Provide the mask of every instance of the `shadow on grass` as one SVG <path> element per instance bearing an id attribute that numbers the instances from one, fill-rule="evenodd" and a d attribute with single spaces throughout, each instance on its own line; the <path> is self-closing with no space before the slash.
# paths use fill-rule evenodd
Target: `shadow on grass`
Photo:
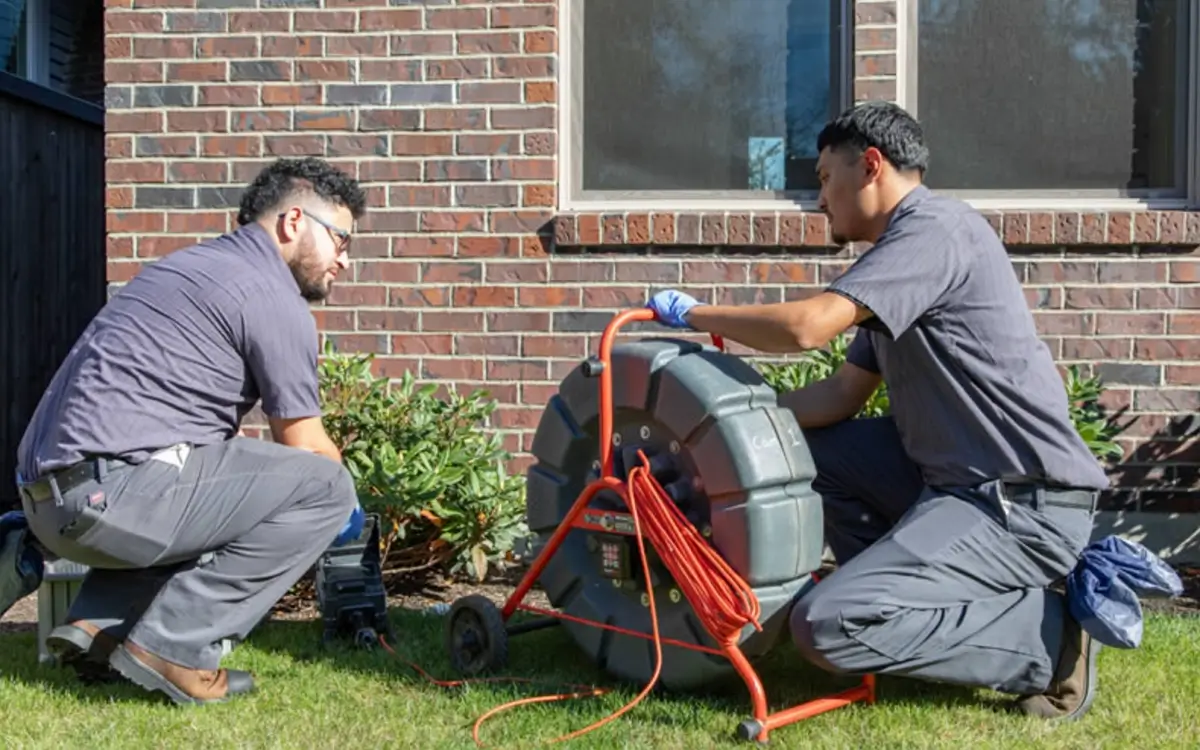
<path id="1" fill-rule="evenodd" d="M 3 651 L 0 657 L 0 681 L 14 681 L 36 687 L 48 693 L 68 695 L 83 703 L 110 705 L 114 703 L 145 703 L 149 694 L 133 684 L 121 681 L 100 685 L 90 685 L 80 682 L 73 671 L 53 664 L 39 662 L 36 632 L 9 632 L 3 634 Z"/>
<path id="2" fill-rule="evenodd" d="M 464 687 L 441 687 L 428 681 L 405 663 L 413 662 L 437 680 L 460 680 L 450 664 L 443 630 L 446 618 L 394 607 L 390 612 L 397 639 L 393 655 L 380 647 L 367 651 L 346 643 L 322 646 L 320 623 L 311 621 L 269 621 L 253 634 L 247 643 L 264 652 L 282 654 L 299 663 L 324 663 L 342 670 L 367 672 L 418 691 L 460 692 Z M 611 690 L 614 694 L 601 699 L 611 711 L 633 698 L 645 685 L 619 682 L 588 659 L 563 628 L 555 627 L 514 636 L 509 642 L 509 664 L 496 677 L 536 680 L 533 684 L 498 682 L 469 684 L 470 691 L 490 693 L 489 702 L 498 705 L 517 698 L 572 692 L 572 686 L 583 684 Z M 785 639 L 771 654 L 755 663 L 767 694 L 768 710 L 773 712 L 857 686 L 859 678 L 835 677 L 806 662 Z M 732 670 L 727 677 L 708 684 L 703 690 L 673 694 L 657 688 L 636 710 L 641 720 L 673 725 L 680 723 L 682 705 L 729 715 L 729 731 L 753 713 L 746 685 Z M 985 698 L 975 689 L 884 677 L 877 681 L 878 698 L 893 707 L 997 708 L 1007 700 Z M 609 713 L 590 699 L 554 702 L 554 710 L 567 713 L 587 724 Z M 664 659 L 669 659 L 672 647 L 664 645 Z M 525 619 L 523 613 L 514 617 L 513 623 Z"/>

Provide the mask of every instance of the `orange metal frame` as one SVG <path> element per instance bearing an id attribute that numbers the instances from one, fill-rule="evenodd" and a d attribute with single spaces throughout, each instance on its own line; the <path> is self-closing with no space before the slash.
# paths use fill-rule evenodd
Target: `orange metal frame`
<path id="1" fill-rule="evenodd" d="M 601 476 L 583 490 L 544 548 L 531 565 L 503 607 L 502 616 L 506 623 L 517 609 L 653 641 L 654 635 L 568 615 L 564 613 L 523 603 L 524 599 L 570 531 L 575 528 L 629 535 L 635 534 L 587 519 L 585 513 L 592 498 L 601 490 L 609 489 L 628 502 L 626 483 L 613 476 L 612 437 L 613 426 L 611 353 L 614 340 L 620 328 L 633 321 L 654 321 L 655 315 L 650 309 L 631 309 L 618 314 L 606 327 L 599 344 L 600 374 L 600 430 Z M 855 702 L 875 703 L 875 675 L 864 675 L 860 685 L 833 695 L 816 699 L 772 713 L 768 712 L 766 693 L 757 672 L 735 643 L 716 648 L 659 637 L 659 643 L 726 657 L 744 681 L 750 694 L 754 718 L 762 728 L 756 741 L 767 742 L 770 731 Z M 604 511 L 605 518 L 620 517 L 632 530 L 633 524 L 631 515 Z M 720 348 L 724 348 L 720 337 L 713 335 L 713 341 Z"/>

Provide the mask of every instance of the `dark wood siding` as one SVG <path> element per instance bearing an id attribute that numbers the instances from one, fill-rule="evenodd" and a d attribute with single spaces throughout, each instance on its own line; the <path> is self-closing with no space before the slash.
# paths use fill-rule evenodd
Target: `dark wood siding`
<path id="1" fill-rule="evenodd" d="M 21 436 L 46 386 L 80 333 L 104 303 L 106 291 L 104 138 L 102 109 L 0 73 L 0 185 L 5 186 L 0 203 L 0 389 L 5 406 L 0 425 L 0 506 L 16 506 L 15 456 Z"/>

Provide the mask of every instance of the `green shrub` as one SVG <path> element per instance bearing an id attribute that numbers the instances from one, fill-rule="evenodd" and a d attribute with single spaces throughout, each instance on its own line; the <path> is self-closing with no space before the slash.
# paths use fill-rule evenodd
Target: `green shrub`
<path id="1" fill-rule="evenodd" d="M 1082 377 L 1077 366 L 1073 365 L 1068 368 L 1066 383 L 1070 416 L 1078 432 L 1091 451 L 1100 459 L 1117 460 L 1123 457 L 1124 451 L 1114 438 L 1125 428 L 1118 425 L 1115 420 L 1106 416 L 1099 400 L 1105 389 L 1100 376 Z"/>
<path id="2" fill-rule="evenodd" d="M 524 477 L 508 475 L 505 466 L 511 455 L 502 448 L 499 436 L 484 428 L 496 405 L 482 389 L 463 396 L 452 390 L 446 399 L 437 397 L 435 384 L 418 387 L 409 372 L 395 386 L 385 377 L 374 377 L 371 371 L 372 354 L 340 355 L 328 344 L 319 370 L 325 429 L 342 451 L 345 464 L 352 475 L 365 511 L 381 514 L 384 569 L 391 575 L 439 568 L 451 574 L 465 572 L 482 581 L 490 568 L 506 558 L 516 538 L 524 534 Z"/>
<path id="3" fill-rule="evenodd" d="M 1078 432 L 1095 456 L 1102 460 L 1116 460 L 1122 457 L 1123 451 L 1114 438 L 1124 429 L 1112 419 L 1106 417 L 1099 401 L 1104 391 L 1102 380 L 1097 376 L 1085 378 L 1080 375 L 1078 367 L 1070 366 L 1064 385 L 1068 396 L 1070 417 Z M 755 365 L 766 381 L 778 392 L 785 392 L 802 388 L 832 375 L 845 362 L 850 340 L 842 333 L 825 349 L 807 352 L 798 359 L 781 362 L 762 362 Z M 857 418 L 882 416 L 889 413 L 890 405 L 886 385 L 881 384 L 858 414 Z"/>

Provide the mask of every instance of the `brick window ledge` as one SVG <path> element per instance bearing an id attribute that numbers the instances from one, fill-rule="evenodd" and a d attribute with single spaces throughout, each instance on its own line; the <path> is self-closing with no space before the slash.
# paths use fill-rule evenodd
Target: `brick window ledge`
<path id="1" fill-rule="evenodd" d="M 790 248 L 833 247 L 825 215 L 801 211 L 747 212 L 729 211 L 725 212 L 564 212 L 554 216 L 553 225 L 555 244 L 560 247 L 629 246 L 764 246 Z M 1119 247 L 1200 247 L 1200 211 L 1154 210 L 1104 211 L 1005 211 L 985 210 L 981 211 L 1006 245 L 1028 247 L 1088 246 Z"/>

